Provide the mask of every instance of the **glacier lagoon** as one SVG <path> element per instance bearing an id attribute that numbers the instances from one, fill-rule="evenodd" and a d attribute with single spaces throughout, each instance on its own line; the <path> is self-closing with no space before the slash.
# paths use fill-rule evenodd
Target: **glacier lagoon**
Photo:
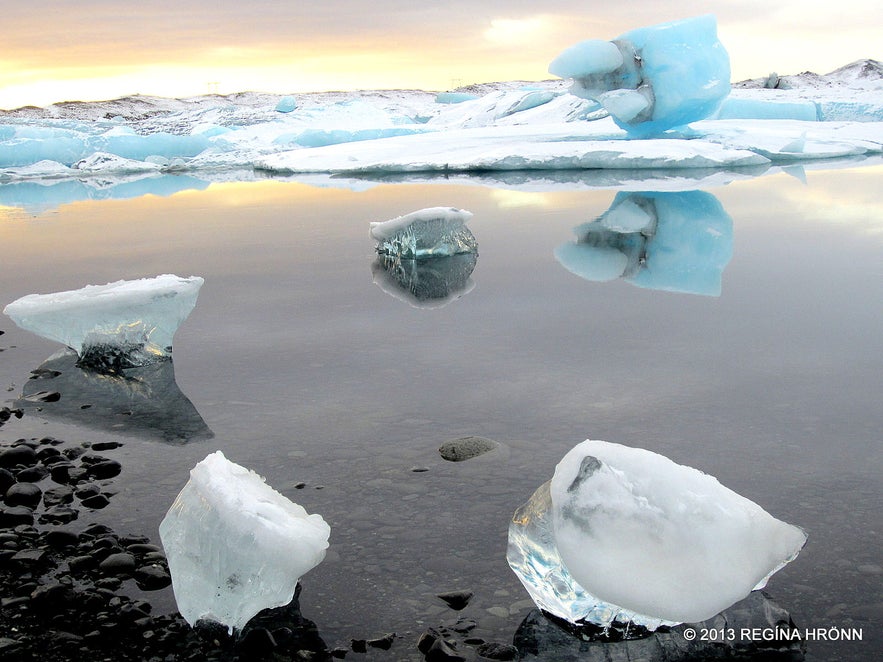
<path id="1" fill-rule="evenodd" d="M 680 175 L 612 182 L 572 173 L 558 181 L 515 174 L 495 180 L 462 177 L 435 183 L 360 182 L 348 189 L 279 181 L 217 183 L 168 195 L 0 210 L 4 250 L 0 300 L 164 273 L 198 273 L 206 278 L 197 306 L 175 336 L 174 381 L 213 434 L 171 446 L 82 419 L 27 414 L 0 430 L 4 438 L 52 435 L 73 441 L 118 440 L 124 480 L 109 507 L 75 522 L 99 521 L 157 537 L 156 528 L 192 466 L 214 449 L 258 472 L 276 489 L 327 520 L 334 531 L 325 561 L 303 578 L 300 605 L 330 647 L 396 631 L 395 659 L 422 659 L 412 643 L 423 630 L 457 618 L 435 594 L 462 589 L 476 593 L 461 615 L 477 620 L 476 636 L 508 643 L 535 607 L 504 561 L 509 517 L 550 474 L 563 454 L 587 435 L 642 447 L 706 471 L 778 516 L 804 527 L 811 538 L 799 561 L 774 575 L 766 590 L 804 628 L 862 626 L 864 642 L 809 642 L 807 659 L 861 659 L 880 646 L 879 442 L 883 328 L 879 313 L 883 203 L 878 185 L 883 166 L 835 163 L 824 169 L 687 181 Z M 717 295 L 637 287 L 626 279 L 588 280 L 562 266 L 554 251 L 574 238 L 574 229 L 606 214 L 621 191 L 647 194 L 663 189 L 712 195 L 730 220 Z M 375 250 L 366 225 L 430 206 L 454 206 L 474 212 L 469 225 L 482 249 L 467 275 L 472 284 L 444 294 L 445 306 L 419 307 L 374 281 Z M 2 381 L 11 402 L 59 345 L 20 330 L 1 319 Z M 496 439 L 508 450 L 454 464 L 437 456 L 440 443 L 469 434 Z M 149 595 L 156 609 L 174 609 L 171 590 Z"/>

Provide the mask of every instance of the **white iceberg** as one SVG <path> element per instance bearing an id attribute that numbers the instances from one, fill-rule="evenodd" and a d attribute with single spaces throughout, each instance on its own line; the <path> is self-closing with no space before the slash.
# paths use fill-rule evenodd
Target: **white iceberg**
<path id="1" fill-rule="evenodd" d="M 370 226 L 370 234 L 377 242 L 376 251 L 380 254 L 392 256 L 401 259 L 417 259 L 433 257 L 444 257 L 477 251 L 477 241 L 465 223 L 473 216 L 471 212 L 451 207 L 433 207 L 420 210 L 382 222 L 372 222 Z"/>
<path id="2" fill-rule="evenodd" d="M 803 530 L 776 519 L 755 503 L 726 488 L 713 477 L 649 451 L 601 441 L 586 440 L 567 453 L 556 468 L 554 477 L 517 511 L 510 526 L 508 562 L 540 608 L 576 624 L 588 622 L 604 627 L 616 620 L 635 623 L 653 629 L 663 625 L 707 620 L 766 584 L 770 576 L 797 556 L 807 539 Z"/>
<path id="3" fill-rule="evenodd" d="M 274 490 L 256 473 L 226 459 L 221 451 L 209 455 L 191 470 L 190 479 L 175 500 L 158 528 L 168 562 L 179 612 L 192 625 L 202 619 L 218 622 L 232 629 L 240 629 L 261 610 L 288 604 L 293 598 L 299 578 L 323 561 L 331 529 L 319 514 L 307 514 L 305 509 Z"/>
<path id="4" fill-rule="evenodd" d="M 714 15 L 705 15 L 631 30 L 608 42 L 600 40 L 588 40 L 572 46 L 559 55 L 549 66 L 549 73 L 573 80 L 572 94 L 601 102 L 619 126 L 634 134 L 646 136 L 706 118 L 715 113 L 730 91 L 730 71 L 729 56 L 717 36 L 717 25 Z"/>
<path id="5" fill-rule="evenodd" d="M 204 279 L 196 276 L 185 278 L 167 274 L 155 277 L 128 281 L 122 280 L 104 285 L 89 285 L 81 289 L 47 294 L 30 294 L 5 306 L 4 312 L 21 328 L 45 338 L 63 343 L 78 353 L 81 364 L 98 368 L 123 368 L 147 365 L 170 356 L 174 334 L 193 309 Z"/>

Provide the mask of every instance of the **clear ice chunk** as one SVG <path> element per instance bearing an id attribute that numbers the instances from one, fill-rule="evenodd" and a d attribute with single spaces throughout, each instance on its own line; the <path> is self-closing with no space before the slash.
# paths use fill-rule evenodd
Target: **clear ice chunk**
<path id="1" fill-rule="evenodd" d="M 192 625 L 202 619 L 218 622 L 232 629 L 241 629 L 260 610 L 286 605 L 292 600 L 299 578 L 323 561 L 331 529 L 319 514 L 307 514 L 305 509 L 274 490 L 256 473 L 226 459 L 221 450 L 209 455 L 191 470 L 190 479 L 175 500 L 158 528 L 168 562 L 179 612 Z"/>
<path id="2" fill-rule="evenodd" d="M 507 560 L 539 608 L 577 625 L 588 622 L 605 628 L 615 621 L 631 621 L 652 630 L 662 625 L 706 620 L 764 586 L 771 575 L 795 558 L 807 540 L 804 531 L 773 517 L 756 504 L 721 485 L 715 478 L 652 452 L 601 441 L 587 440 L 568 452 L 558 465 L 553 478 L 536 492 L 528 503 L 517 510 L 510 525 Z"/>
<path id="3" fill-rule="evenodd" d="M 169 357 L 172 350 L 172 339 L 179 326 L 189 315 L 195 305 L 204 278 L 193 276 L 185 278 L 168 274 L 150 278 L 127 281 L 122 280 L 104 285 L 89 285 L 81 289 L 47 294 L 30 294 L 9 304 L 3 310 L 19 327 L 45 338 L 63 343 L 78 353 L 81 365 L 102 370 L 144 366 Z"/>
<path id="4" fill-rule="evenodd" d="M 442 257 L 434 257 L 414 260 L 397 258 L 386 255 L 379 255 L 372 266 L 373 280 L 384 292 L 417 308 L 429 309 L 442 307 L 467 294 L 475 287 L 471 275 L 476 265 L 478 256 L 472 252 Z"/>
<path id="5" fill-rule="evenodd" d="M 715 114 L 730 91 L 730 69 L 729 56 L 718 38 L 716 19 L 711 14 L 636 29 L 625 33 L 603 46 L 599 40 L 587 40 L 574 45 L 562 52 L 549 66 L 549 73 L 573 80 L 571 91 L 574 95 L 600 102 L 620 127 L 637 136 L 647 136 L 709 117 Z M 620 57 L 615 57 L 614 50 L 618 50 Z"/>
<path id="6" fill-rule="evenodd" d="M 403 259 L 414 259 L 450 256 L 458 254 L 477 252 L 477 243 L 474 236 L 465 224 L 472 216 L 471 212 L 455 208 L 441 207 L 434 207 L 420 210 L 387 221 L 371 223 L 370 234 L 378 243 L 376 247 L 377 253 Z"/>

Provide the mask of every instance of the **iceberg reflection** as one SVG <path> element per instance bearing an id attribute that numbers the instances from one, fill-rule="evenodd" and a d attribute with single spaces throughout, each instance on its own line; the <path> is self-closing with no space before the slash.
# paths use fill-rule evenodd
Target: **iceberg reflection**
<path id="1" fill-rule="evenodd" d="M 732 220 L 715 197 L 707 192 L 694 190 L 681 192 L 619 192 L 608 210 L 595 220 L 575 228 L 578 240 L 559 246 L 554 253 L 560 264 L 573 273 L 587 280 L 602 282 L 622 278 L 642 288 L 714 296 L 720 296 L 722 273 L 732 255 L 733 228 Z"/>
<path id="2" fill-rule="evenodd" d="M 414 259 L 401 259 L 380 254 L 372 265 L 373 280 L 384 292 L 417 308 L 439 308 L 468 293 L 475 287 L 471 275 L 476 265 L 478 257 L 477 253 L 463 253 L 449 256 Z"/>
<path id="3" fill-rule="evenodd" d="M 60 420 L 107 432 L 146 438 L 174 444 L 182 444 L 192 440 L 210 438 L 214 435 L 189 399 L 181 392 L 175 380 L 173 361 L 167 360 L 110 374 L 83 369 L 77 365 L 78 355 L 68 348 L 51 356 L 38 367 L 23 387 L 21 396 L 14 406 L 29 410 L 44 418 Z"/>

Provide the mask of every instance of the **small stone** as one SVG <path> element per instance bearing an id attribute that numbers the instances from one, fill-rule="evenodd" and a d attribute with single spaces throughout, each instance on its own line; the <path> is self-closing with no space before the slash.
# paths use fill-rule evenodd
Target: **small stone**
<path id="1" fill-rule="evenodd" d="M 67 486 L 58 486 L 60 487 L 51 488 L 45 491 L 43 495 L 43 502 L 46 507 L 50 508 L 54 506 L 67 504 L 73 502 L 73 490 Z"/>
<path id="2" fill-rule="evenodd" d="M 72 531 L 65 529 L 54 529 L 46 533 L 46 542 L 51 546 L 57 548 L 76 546 L 79 542 L 79 535 Z"/>
<path id="3" fill-rule="evenodd" d="M 15 527 L 22 524 L 33 524 L 34 520 L 34 515 L 31 509 L 24 506 L 12 506 L 14 507 L 0 508 L 0 527 L 7 528 Z"/>
<path id="4" fill-rule="evenodd" d="M 425 658 L 427 662 L 465 662 L 465 657 L 460 655 L 446 642 L 440 638 L 433 643 L 425 654 Z"/>
<path id="5" fill-rule="evenodd" d="M 337 659 L 345 659 L 349 649 L 338 647 L 331 650 L 330 653 L 331 657 Z"/>
<path id="6" fill-rule="evenodd" d="M 428 472 L 430 468 L 423 466 L 414 466 L 409 471 L 417 473 Z"/>
<path id="7" fill-rule="evenodd" d="M 237 649 L 248 658 L 258 658 L 265 657 L 277 648 L 277 644 L 271 632 L 265 628 L 262 627 L 250 628 L 241 639 L 237 643 Z"/>
<path id="8" fill-rule="evenodd" d="M 48 509 L 39 518 L 40 523 L 48 523 L 63 524 L 68 523 L 78 518 L 78 511 L 66 505 L 58 505 Z"/>
<path id="9" fill-rule="evenodd" d="M 143 590 L 158 590 L 166 587 L 171 584 L 171 577 L 165 569 L 157 565 L 147 565 L 137 569 L 134 576 L 137 586 Z"/>
<path id="10" fill-rule="evenodd" d="M 4 468 L 0 468 L 0 494 L 4 494 L 16 481 L 15 476 L 11 472 Z"/>
<path id="11" fill-rule="evenodd" d="M 112 478 L 120 474 L 122 468 L 120 463 L 114 460 L 106 460 L 89 466 L 87 470 L 88 475 L 98 479 L 103 479 Z"/>
<path id="12" fill-rule="evenodd" d="M 94 496 L 100 493 L 100 488 L 98 485 L 90 483 L 79 487 L 74 493 L 75 496 L 80 499 L 84 499 L 89 497 Z"/>
<path id="13" fill-rule="evenodd" d="M 71 480 L 71 472 L 75 467 L 69 462 L 65 462 L 61 461 L 53 464 L 50 468 L 50 476 L 53 481 L 60 484 L 68 484 Z"/>
<path id="14" fill-rule="evenodd" d="M 22 550 L 13 555 L 11 560 L 17 562 L 28 564 L 37 563 L 43 560 L 46 554 L 45 550 L 37 549 L 28 549 L 26 550 Z"/>
<path id="15" fill-rule="evenodd" d="M 105 507 L 109 504 L 108 498 L 102 494 L 96 494 L 82 500 L 82 505 L 91 509 L 101 509 Z"/>
<path id="16" fill-rule="evenodd" d="M 126 552 L 112 553 L 104 559 L 99 565 L 99 570 L 104 573 L 113 575 L 130 574 L 135 571 L 136 566 L 135 557 Z"/>
<path id="17" fill-rule="evenodd" d="M 0 467 L 7 468 L 12 468 L 18 466 L 23 466 L 27 467 L 32 466 L 36 463 L 37 459 L 35 451 L 29 447 L 24 445 L 20 445 L 0 450 Z"/>
<path id="18" fill-rule="evenodd" d="M 82 555 L 80 556 L 72 557 L 68 559 L 68 565 L 72 573 L 75 572 L 94 567 L 97 562 L 92 556 L 86 555 Z"/>
<path id="19" fill-rule="evenodd" d="M 381 637 L 373 639 L 367 641 L 367 645 L 376 648 L 383 650 L 389 650 L 394 642 L 396 636 L 395 633 L 389 633 Z"/>
<path id="20" fill-rule="evenodd" d="M 40 481 L 49 474 L 49 470 L 44 466 L 33 466 L 35 467 L 30 467 L 20 470 L 16 475 L 16 480 L 19 482 L 35 483 Z"/>
<path id="21" fill-rule="evenodd" d="M 493 660 L 506 661 L 516 660 L 518 653 L 518 649 L 511 645 L 492 642 L 480 645 L 477 649 L 477 652 L 480 657 Z"/>
<path id="22" fill-rule="evenodd" d="M 4 498 L 5 502 L 8 506 L 26 506 L 34 509 L 40 503 L 43 493 L 39 486 L 33 483 L 24 482 L 26 483 L 17 483 L 11 486 L 7 491 Z"/>
<path id="23" fill-rule="evenodd" d="M 91 449 L 97 451 L 101 451 L 112 450 L 120 447 L 123 445 L 121 442 L 111 441 L 105 442 L 97 442 L 92 444 Z"/>
<path id="24" fill-rule="evenodd" d="M 474 594 L 470 591 L 453 591 L 436 595 L 441 599 L 453 610 L 459 611 L 466 607 Z"/>
<path id="25" fill-rule="evenodd" d="M 446 442 L 440 446 L 439 451 L 443 459 L 453 462 L 459 462 L 468 460 L 479 456 L 489 452 L 497 448 L 500 444 L 495 441 L 481 437 L 475 436 L 469 436 Z"/>
<path id="26" fill-rule="evenodd" d="M 362 653 L 367 653 L 367 641 L 364 639 L 351 639 L 351 648 L 353 652 Z"/>

